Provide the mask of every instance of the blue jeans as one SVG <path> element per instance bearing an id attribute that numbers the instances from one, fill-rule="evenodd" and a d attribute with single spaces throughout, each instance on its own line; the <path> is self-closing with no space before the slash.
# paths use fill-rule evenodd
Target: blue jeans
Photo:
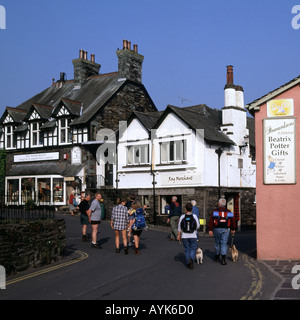
<path id="1" fill-rule="evenodd" d="M 214 228 L 213 233 L 214 233 L 215 243 L 215 249 L 216 255 L 222 254 L 220 255 L 226 255 L 227 253 L 227 245 L 229 234 L 229 229 L 225 228 Z"/>
<path id="2" fill-rule="evenodd" d="M 182 239 L 182 242 L 185 250 L 186 264 L 188 264 L 190 259 L 194 262 L 195 257 L 197 248 L 197 238 L 185 238 L 187 239 Z"/>

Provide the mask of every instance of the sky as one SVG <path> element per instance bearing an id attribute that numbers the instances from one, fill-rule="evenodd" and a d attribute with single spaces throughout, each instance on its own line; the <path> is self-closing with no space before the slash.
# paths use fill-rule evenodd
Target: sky
<path id="1" fill-rule="evenodd" d="M 300 5 L 300 0 L 129 0 L 0 0 L 0 5 L 6 9 L 6 29 L 0 29 L 0 113 L 2 114 L 7 106 L 15 107 L 50 86 L 53 78 L 58 81 L 60 72 L 65 72 L 69 80 L 74 78 L 72 60 L 78 58 L 80 48 L 96 55 L 96 62 L 102 65 L 100 73 L 116 72 L 118 68 L 116 50 L 122 47 L 123 39 L 128 39 L 132 44 L 138 44 L 139 53 L 145 56 L 143 67 L 143 83 L 158 109 L 163 110 L 169 104 L 177 106 L 195 105 L 204 103 L 212 108 L 222 108 L 224 104 L 224 88 L 226 81 L 226 65 L 234 65 L 234 83 L 244 88 L 246 104 L 264 95 L 300 75 L 300 29 L 292 28 L 292 20 L 297 15 L 292 13 L 293 6 Z"/>

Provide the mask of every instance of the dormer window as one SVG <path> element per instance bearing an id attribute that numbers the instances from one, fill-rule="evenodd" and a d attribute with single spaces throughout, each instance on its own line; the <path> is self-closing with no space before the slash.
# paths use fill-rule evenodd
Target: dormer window
<path id="1" fill-rule="evenodd" d="M 39 122 L 35 122 L 30 124 L 31 132 L 31 147 L 37 147 L 43 144 L 43 141 L 41 135 L 40 127 L 40 123 Z"/>
<path id="2" fill-rule="evenodd" d="M 6 126 L 5 129 L 5 147 L 6 149 L 10 149 L 14 148 L 14 132 L 13 134 L 14 127 L 10 125 L 11 126 Z"/>
<path id="3" fill-rule="evenodd" d="M 66 144 L 71 143 L 70 135 L 71 131 L 70 127 L 71 119 L 59 119 L 59 144 Z"/>

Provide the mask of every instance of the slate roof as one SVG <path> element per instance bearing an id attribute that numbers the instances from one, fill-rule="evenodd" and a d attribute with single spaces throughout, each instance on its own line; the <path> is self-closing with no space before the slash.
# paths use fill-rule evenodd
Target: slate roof
<path id="1" fill-rule="evenodd" d="M 63 103 L 65 105 L 72 115 L 77 116 L 71 125 L 86 124 L 105 104 L 108 101 L 117 93 L 128 80 L 124 79 L 119 79 L 118 72 L 117 72 L 89 77 L 81 87 L 76 85 L 73 80 L 62 82 L 58 82 L 53 84 L 49 87 L 21 104 L 14 108 L 7 107 L 6 111 L 7 111 L 17 123 L 22 123 L 29 111 L 34 107 L 43 118 L 50 119 L 53 111 L 56 110 L 56 107 Z M 82 113 L 80 116 L 81 108 L 81 103 L 83 106 Z M 6 118 L 3 115 L 0 122 Z M 136 84 L 139 85 L 143 87 L 143 84 Z"/>
<path id="2" fill-rule="evenodd" d="M 192 129 L 204 129 L 204 139 L 209 142 L 216 143 L 234 145 L 236 144 L 225 134 L 221 131 L 222 119 L 222 110 L 210 108 L 204 104 L 198 105 L 183 108 L 170 105 L 168 105 L 165 111 L 153 112 L 149 113 L 133 112 L 129 121 L 130 123 L 135 118 L 139 119 L 142 124 L 149 130 L 157 128 L 166 116 L 171 112 L 173 112 Z M 251 146 L 255 147 L 255 127 L 254 118 L 247 117 L 247 126 L 249 130 L 249 142 Z"/>

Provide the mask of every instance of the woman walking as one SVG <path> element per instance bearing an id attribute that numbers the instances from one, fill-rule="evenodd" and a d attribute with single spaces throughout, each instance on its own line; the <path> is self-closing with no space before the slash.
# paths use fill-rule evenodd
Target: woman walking
<path id="1" fill-rule="evenodd" d="M 111 218 L 111 228 L 114 229 L 115 233 L 115 237 L 116 253 L 120 253 L 120 232 L 121 232 L 124 248 L 125 255 L 126 254 L 128 254 L 127 238 L 127 234 L 126 233 L 129 226 L 129 218 L 127 208 L 125 205 L 126 204 L 126 200 L 125 199 L 121 199 L 118 205 L 113 208 Z"/>
<path id="2" fill-rule="evenodd" d="M 101 245 L 98 244 L 97 241 L 98 226 L 100 225 L 101 221 L 101 208 L 100 204 L 101 194 L 97 192 L 95 195 L 95 198 L 92 203 L 90 209 L 91 214 L 90 212 L 89 220 L 92 226 L 92 248 L 98 248 L 102 249 Z"/>

